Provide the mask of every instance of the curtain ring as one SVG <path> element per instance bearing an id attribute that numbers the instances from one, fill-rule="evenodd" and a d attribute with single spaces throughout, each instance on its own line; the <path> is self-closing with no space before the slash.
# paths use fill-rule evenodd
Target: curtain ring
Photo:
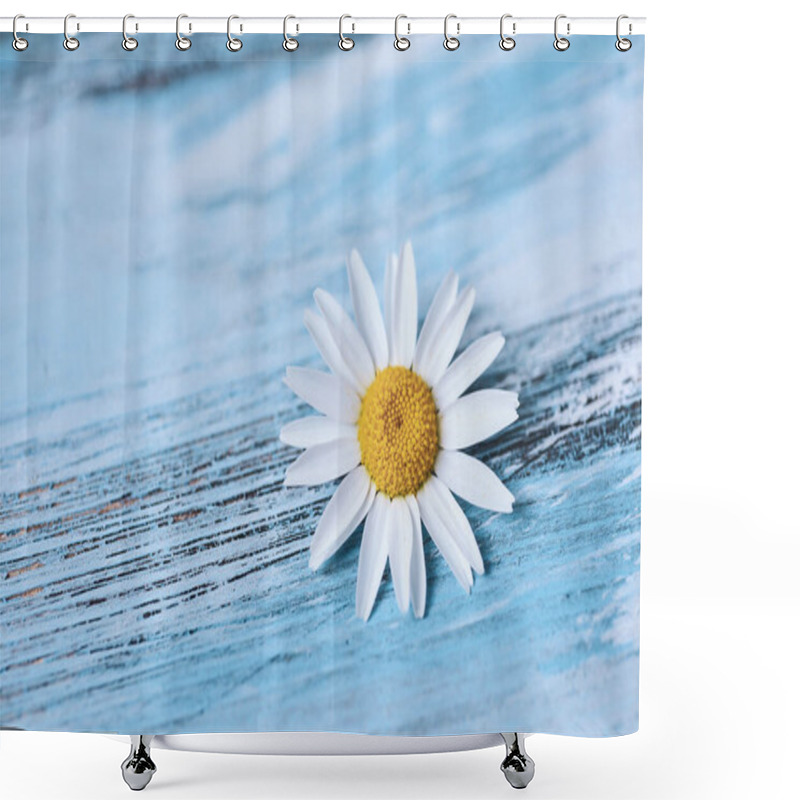
<path id="1" fill-rule="evenodd" d="M 288 20 L 297 18 L 292 15 L 288 15 L 284 18 L 283 29 L 283 34 L 284 40 L 282 44 L 283 49 L 289 52 L 295 51 L 299 46 L 299 39 L 288 36 Z"/>
<path id="2" fill-rule="evenodd" d="M 555 41 L 554 42 L 554 48 L 561 52 L 566 51 L 570 45 L 569 39 L 559 36 L 558 27 L 559 20 L 567 18 L 567 15 L 560 14 L 555 17 L 554 28 Z M 568 21 L 567 26 L 567 36 L 570 32 L 570 24 Z"/>
<path id="3" fill-rule="evenodd" d="M 71 51 L 77 50 L 80 44 L 78 38 L 70 36 L 68 32 L 68 23 L 70 19 L 76 18 L 76 14 L 67 14 L 64 19 L 64 37 L 63 46 L 66 50 Z"/>
<path id="4" fill-rule="evenodd" d="M 394 30 L 395 36 L 394 47 L 399 51 L 404 51 L 409 49 L 411 45 L 410 39 L 399 36 L 399 23 L 400 19 L 408 19 L 406 15 L 402 14 L 395 17 L 395 26 Z M 410 34 L 410 23 L 407 23 L 407 33 Z"/>
<path id="5" fill-rule="evenodd" d="M 231 52 L 237 52 L 242 49 L 243 43 L 241 39 L 232 36 L 231 29 L 231 21 L 240 18 L 236 15 L 232 15 L 228 17 L 227 26 L 227 38 L 226 47 Z"/>
<path id="6" fill-rule="evenodd" d="M 139 43 L 137 39 L 127 35 L 127 23 L 128 19 L 136 18 L 131 14 L 127 14 L 123 17 L 122 26 L 122 40 L 121 45 L 123 49 L 130 52 L 137 48 Z"/>
<path id="7" fill-rule="evenodd" d="M 349 14 L 343 14 L 339 20 L 339 40 L 338 45 L 341 50 L 346 51 L 352 50 L 355 44 L 354 39 L 344 36 L 343 31 L 343 23 L 345 19 L 353 19 Z M 353 32 L 354 30 L 354 24 L 352 24 Z"/>
<path id="8" fill-rule="evenodd" d="M 621 37 L 620 32 L 620 24 L 623 19 L 629 19 L 628 15 L 621 15 L 617 18 L 616 25 L 616 36 L 617 40 L 615 44 L 616 49 L 621 52 L 625 52 L 631 49 L 632 43 L 630 39 Z M 632 31 L 632 27 L 629 22 L 629 36 Z"/>
<path id="9" fill-rule="evenodd" d="M 16 51 L 21 52 L 28 48 L 29 43 L 27 39 L 19 37 L 17 30 L 17 21 L 26 17 L 23 15 L 19 14 L 14 16 L 12 24 L 12 32 L 13 36 L 12 41 L 12 46 Z"/>
<path id="10" fill-rule="evenodd" d="M 443 47 L 449 51 L 456 51 L 460 45 L 460 41 L 457 37 L 460 30 L 460 23 L 457 23 L 456 30 L 456 36 L 449 36 L 448 31 L 448 23 L 450 19 L 457 19 L 457 15 L 453 14 L 448 14 L 444 19 L 444 38 Z"/>
<path id="11" fill-rule="evenodd" d="M 504 30 L 504 23 L 506 19 L 512 18 L 512 14 L 503 14 L 500 19 L 500 40 L 499 45 L 502 50 L 507 51 L 513 50 L 516 45 L 515 39 L 510 36 L 505 35 Z M 515 22 L 512 25 L 512 30 L 515 34 L 516 30 Z"/>
<path id="12" fill-rule="evenodd" d="M 180 31 L 180 23 L 182 19 L 188 18 L 188 14 L 179 14 L 176 19 L 176 40 L 175 45 L 178 50 L 185 51 L 190 48 L 192 44 L 191 39 L 183 36 Z"/>

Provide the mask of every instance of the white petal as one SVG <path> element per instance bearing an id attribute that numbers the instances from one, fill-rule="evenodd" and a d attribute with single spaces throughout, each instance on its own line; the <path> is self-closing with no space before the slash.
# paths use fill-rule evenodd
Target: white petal
<path id="1" fill-rule="evenodd" d="M 375 375 L 375 366 L 368 348 L 361 334 L 352 320 L 335 298 L 328 292 L 322 289 L 317 289 L 314 293 L 314 299 L 327 325 L 332 338 L 336 344 L 345 363 L 350 371 L 364 388 L 368 387 Z"/>
<path id="2" fill-rule="evenodd" d="M 483 574 L 484 568 L 482 557 L 471 526 L 462 509 L 445 484 L 433 474 L 426 483 L 429 498 L 433 498 L 438 515 L 445 524 L 471 567 L 479 574 Z"/>
<path id="3" fill-rule="evenodd" d="M 469 562 L 451 533 L 445 520 L 441 519 L 436 498 L 429 490 L 430 478 L 423 487 L 418 491 L 416 496 L 419 506 L 422 521 L 434 542 L 461 586 L 469 593 L 473 580 Z"/>
<path id="4" fill-rule="evenodd" d="M 459 293 L 453 306 L 447 314 L 436 334 L 424 358 L 424 363 L 420 364 L 418 371 L 421 377 L 430 385 L 435 385 L 443 375 L 458 347 L 475 300 L 475 291 L 473 287 L 467 287 Z"/>
<path id="5" fill-rule="evenodd" d="M 318 411 L 336 420 L 352 423 L 357 422 L 361 406 L 361 401 L 356 392 L 336 375 L 309 368 L 288 366 L 284 381 L 298 396 Z"/>
<path id="6" fill-rule="evenodd" d="M 410 495 L 404 498 L 411 516 L 412 528 L 412 551 L 411 558 L 410 587 L 411 601 L 415 615 L 418 619 L 424 616 L 426 604 L 426 593 L 427 583 L 421 521 L 419 507 L 414 496 Z"/>
<path id="7" fill-rule="evenodd" d="M 396 281 L 399 268 L 399 262 L 396 254 L 391 254 L 387 260 L 384 279 L 384 312 L 387 336 L 389 363 L 395 363 L 394 358 L 394 353 L 395 347 L 393 335 L 393 313 Z"/>
<path id="8" fill-rule="evenodd" d="M 345 361 L 335 339 L 332 335 L 328 326 L 324 319 L 307 309 L 303 317 L 305 325 L 312 337 L 323 359 L 333 372 L 356 390 L 359 395 L 363 395 L 366 387 L 352 371 Z"/>
<path id="9" fill-rule="evenodd" d="M 309 565 L 312 570 L 316 570 L 341 547 L 365 517 L 374 500 L 375 488 L 364 467 L 359 466 L 347 475 L 337 488 L 322 514 L 311 541 Z"/>
<path id="10" fill-rule="evenodd" d="M 347 262 L 347 266 L 350 290 L 357 325 L 371 353 L 376 369 L 381 370 L 388 365 L 388 341 L 375 287 L 359 253 L 353 249 Z"/>
<path id="11" fill-rule="evenodd" d="M 453 492 L 474 505 L 499 512 L 511 513 L 514 499 L 512 494 L 490 468 L 474 457 L 456 450 L 439 450 L 435 466 L 435 473 Z"/>
<path id="12" fill-rule="evenodd" d="M 415 262 L 410 242 L 406 242 L 403 248 L 395 280 L 395 287 L 391 317 L 392 321 L 393 363 L 410 368 L 412 364 L 416 342 L 418 309 Z"/>
<path id="13" fill-rule="evenodd" d="M 352 424 L 344 423 L 325 416 L 309 416 L 292 421 L 283 427 L 280 432 L 280 439 L 283 443 L 300 448 L 305 448 L 343 438 L 356 438 L 358 429 Z"/>
<path id="14" fill-rule="evenodd" d="M 371 613 L 383 574 L 388 554 L 388 539 L 386 525 L 386 510 L 389 502 L 385 495 L 378 493 L 366 520 L 360 548 L 356 592 L 356 615 L 366 621 Z"/>
<path id="15" fill-rule="evenodd" d="M 481 337 L 471 344 L 447 369 L 442 377 L 433 388 L 433 393 L 436 406 L 440 411 L 446 408 L 459 397 L 484 372 L 497 356 L 504 345 L 505 339 L 498 331 Z"/>
<path id="16" fill-rule="evenodd" d="M 360 447 L 357 439 L 339 439 L 324 444 L 316 445 L 306 450 L 288 467 L 284 482 L 285 486 L 314 485 L 324 483 L 336 478 L 358 466 L 361 458 Z"/>
<path id="17" fill-rule="evenodd" d="M 400 611 L 404 613 L 408 610 L 410 595 L 410 578 L 413 536 L 411 516 L 404 498 L 398 497 L 391 501 L 387 518 L 387 526 L 389 537 L 388 551 L 392 578 L 397 603 Z"/>
<path id="18" fill-rule="evenodd" d="M 517 419 L 518 398 L 516 392 L 494 389 L 485 389 L 462 396 L 439 415 L 440 446 L 447 450 L 463 449 L 492 436 L 513 422 Z"/>
<path id="19" fill-rule="evenodd" d="M 458 276 L 451 270 L 445 277 L 439 287 L 432 301 L 421 329 L 414 356 L 413 367 L 415 371 L 419 372 L 419 364 L 425 362 L 426 355 L 429 351 L 432 343 L 435 339 L 442 322 L 454 303 L 457 295 L 458 283 Z"/>

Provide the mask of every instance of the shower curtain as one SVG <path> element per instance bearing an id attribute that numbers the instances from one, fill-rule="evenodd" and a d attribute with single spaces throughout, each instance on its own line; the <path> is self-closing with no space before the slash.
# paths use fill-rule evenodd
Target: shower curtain
<path id="1" fill-rule="evenodd" d="M 560 53 L 549 36 L 524 36 L 506 53 L 495 36 L 467 36 L 449 53 L 438 36 L 415 35 L 403 53 L 385 36 L 358 36 L 348 53 L 329 35 L 300 35 L 297 51 L 285 52 L 280 35 L 245 35 L 239 52 L 228 52 L 223 35 L 195 35 L 191 49 L 179 53 L 173 35 L 142 35 L 136 51 L 123 50 L 118 34 L 86 34 L 72 53 L 58 36 L 32 36 L 28 50 L 15 53 L 6 33 L 0 41 L 2 149 L 0 153 L 1 563 L 0 725 L 25 729 L 113 732 L 335 731 L 412 736 L 517 731 L 603 736 L 630 733 L 638 727 L 641 362 L 641 178 L 643 37 L 621 53 L 613 36 L 581 36 Z"/>

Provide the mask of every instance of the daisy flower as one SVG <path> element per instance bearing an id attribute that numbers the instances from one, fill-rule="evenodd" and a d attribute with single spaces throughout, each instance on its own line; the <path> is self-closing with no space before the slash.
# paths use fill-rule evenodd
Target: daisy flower
<path id="1" fill-rule="evenodd" d="M 484 573 L 483 561 L 473 530 L 454 494 L 471 504 L 498 512 L 512 512 L 513 495 L 484 463 L 461 451 L 496 434 L 517 419 L 518 398 L 515 392 L 490 388 L 463 394 L 494 360 L 506 341 L 498 331 L 477 339 L 453 361 L 475 300 L 473 287 L 459 288 L 456 274 L 449 271 L 438 288 L 418 335 L 418 307 L 415 261 L 410 243 L 405 244 L 400 258 L 389 257 L 384 280 L 384 321 L 374 285 L 359 254 L 354 250 L 346 261 L 355 322 L 329 292 L 319 288 L 313 293 L 319 314 L 306 310 L 303 320 L 330 372 L 289 366 L 284 380 L 295 393 L 321 414 L 298 419 L 281 428 L 280 441 L 305 450 L 286 470 L 285 486 L 318 485 L 344 476 L 321 516 L 310 544 L 310 569 L 316 570 L 338 550 L 363 521 L 355 601 L 357 617 L 369 619 L 388 559 L 398 607 L 405 613 L 410 603 L 417 618 L 425 615 L 426 575 L 422 535 L 423 525 L 462 587 L 469 594 L 475 573 Z"/>

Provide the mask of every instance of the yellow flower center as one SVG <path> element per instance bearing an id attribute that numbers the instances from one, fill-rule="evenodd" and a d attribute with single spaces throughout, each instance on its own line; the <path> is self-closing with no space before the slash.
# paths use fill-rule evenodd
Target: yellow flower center
<path id="1" fill-rule="evenodd" d="M 403 496 L 416 493 L 432 473 L 439 444 L 436 409 L 431 389 L 417 374 L 402 366 L 389 366 L 378 372 L 364 395 L 358 421 L 358 436 L 363 464 L 377 489 L 390 497 Z"/>

